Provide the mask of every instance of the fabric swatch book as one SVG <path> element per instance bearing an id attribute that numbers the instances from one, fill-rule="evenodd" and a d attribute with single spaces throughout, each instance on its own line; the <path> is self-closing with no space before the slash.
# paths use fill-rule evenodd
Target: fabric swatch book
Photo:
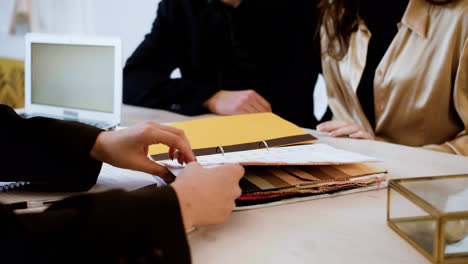
<path id="1" fill-rule="evenodd" d="M 366 187 L 371 187 L 382 188 L 386 179 L 386 170 L 380 168 L 372 164 L 360 163 L 355 164 L 337 165 L 303 166 L 257 167 L 246 167 L 246 172 L 244 177 L 240 180 L 240 185 L 243 192 L 236 202 L 237 207 L 244 207 L 281 201 L 286 199 L 315 196 L 320 194 L 337 192 L 347 190 Z"/>
<path id="2" fill-rule="evenodd" d="M 299 127 L 292 123 L 283 119 L 272 113 L 261 113 L 257 114 L 251 114 L 231 116 L 225 116 L 194 120 L 169 125 L 184 130 L 194 152 L 197 157 L 219 153 L 226 153 L 288 145 L 297 144 L 311 143 L 317 139 Z M 152 159 L 156 161 L 167 159 L 168 147 L 160 144 L 150 146 L 148 153 Z"/>
<path id="3" fill-rule="evenodd" d="M 201 166 L 211 167 L 227 163 L 237 163 L 243 165 L 246 169 L 246 174 L 240 183 L 243 193 L 236 202 L 238 210 L 315 198 L 358 190 L 366 190 L 386 187 L 386 171 L 373 164 L 379 161 L 375 158 L 343 150 L 322 143 L 314 143 L 317 139 L 299 127 L 271 113 L 216 117 L 173 124 L 172 126 L 183 129 Z M 167 167 L 176 177 L 185 167 L 176 161 L 168 160 L 168 148 L 161 145 L 154 145 L 149 148 L 149 157 L 160 164 Z"/>
<path id="4" fill-rule="evenodd" d="M 387 171 L 371 163 L 350 163 L 352 164 L 334 165 L 296 166 L 245 166 L 245 176 L 239 182 L 243 194 L 236 200 L 236 210 L 242 210 L 277 205 L 340 195 L 364 191 L 374 190 L 387 187 L 387 179 L 386 175 Z M 167 167 L 176 177 L 183 171 L 183 166 Z M 204 165 L 207 167 L 214 167 L 218 165 Z"/>

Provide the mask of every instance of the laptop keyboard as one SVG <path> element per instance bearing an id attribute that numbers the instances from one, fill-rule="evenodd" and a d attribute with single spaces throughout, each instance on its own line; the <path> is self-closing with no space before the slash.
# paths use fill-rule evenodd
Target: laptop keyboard
<path id="1" fill-rule="evenodd" d="M 23 118 L 38 117 L 44 117 L 56 119 L 61 120 L 74 121 L 90 125 L 104 130 L 108 130 L 115 127 L 115 125 L 111 125 L 111 123 L 102 121 L 89 120 L 81 119 L 80 120 L 71 118 L 66 118 L 62 116 L 58 116 L 42 114 L 35 113 L 29 114 L 23 113 L 19 115 L 23 117 Z"/>

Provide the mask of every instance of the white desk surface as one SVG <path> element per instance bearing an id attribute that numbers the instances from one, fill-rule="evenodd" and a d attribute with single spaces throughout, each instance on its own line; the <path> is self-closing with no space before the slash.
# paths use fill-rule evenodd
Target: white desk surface
<path id="1" fill-rule="evenodd" d="M 235 212 L 226 224 L 215 227 L 199 228 L 189 235 L 191 250 L 194 263 L 280 263 L 412 263 L 431 263 L 386 225 L 386 201 L 387 189 L 377 191 L 372 191 L 259 209 Z M 376 157 L 384 161 L 378 165 L 389 170 L 389 178 L 397 178 L 468 173 L 468 157 L 464 157 L 381 142 L 340 138 L 340 139 L 331 138 L 309 130 L 314 135 L 318 137 L 319 141 L 340 148 Z"/>
<path id="2" fill-rule="evenodd" d="M 234 212 L 227 223 L 219 226 L 198 228 L 188 235 L 192 258 L 194 264 L 267 263 L 383 263 L 430 263 L 424 257 L 386 225 L 386 188 L 378 191 L 372 191 L 252 210 Z M 373 156 L 384 161 L 378 165 L 388 170 L 390 178 L 429 176 L 468 173 L 468 157 L 464 157 L 381 142 L 341 138 L 337 139 L 309 130 L 312 134 L 318 137 L 320 141 L 339 148 Z M 90 191 L 94 192 L 114 188 L 135 189 L 158 181 L 150 175 L 116 168 L 109 165 L 104 165 L 97 185 Z M 123 125 L 130 125 L 147 120 L 165 123 L 194 119 L 165 111 L 127 106 L 123 106 Z M 38 194 L 0 193 L 0 202 L 10 202 L 37 197 Z M 43 194 L 41 198 L 56 197 L 61 194 Z"/>

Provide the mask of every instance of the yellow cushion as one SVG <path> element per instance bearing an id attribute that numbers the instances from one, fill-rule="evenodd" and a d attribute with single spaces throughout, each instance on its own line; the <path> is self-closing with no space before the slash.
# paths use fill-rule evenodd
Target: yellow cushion
<path id="1" fill-rule="evenodd" d="M 24 107 L 24 90 L 25 92 L 24 83 L 24 62 L 15 60 L 0 58 L 0 104 L 5 104 L 10 106 L 14 108 L 20 108 Z"/>

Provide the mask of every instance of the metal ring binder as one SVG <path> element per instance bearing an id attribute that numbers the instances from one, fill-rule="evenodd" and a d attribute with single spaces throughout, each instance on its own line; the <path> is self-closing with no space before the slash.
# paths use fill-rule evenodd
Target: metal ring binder
<path id="1" fill-rule="evenodd" d="M 223 157 L 225 153 L 223 147 L 221 146 L 217 146 L 216 151 L 216 153 L 218 153 L 218 149 L 220 149 L 222 153 L 222 155 Z"/>
<path id="2" fill-rule="evenodd" d="M 267 151 L 270 151 L 269 147 L 266 141 L 264 140 L 260 142 L 259 141 L 259 146 L 263 143 Z"/>

